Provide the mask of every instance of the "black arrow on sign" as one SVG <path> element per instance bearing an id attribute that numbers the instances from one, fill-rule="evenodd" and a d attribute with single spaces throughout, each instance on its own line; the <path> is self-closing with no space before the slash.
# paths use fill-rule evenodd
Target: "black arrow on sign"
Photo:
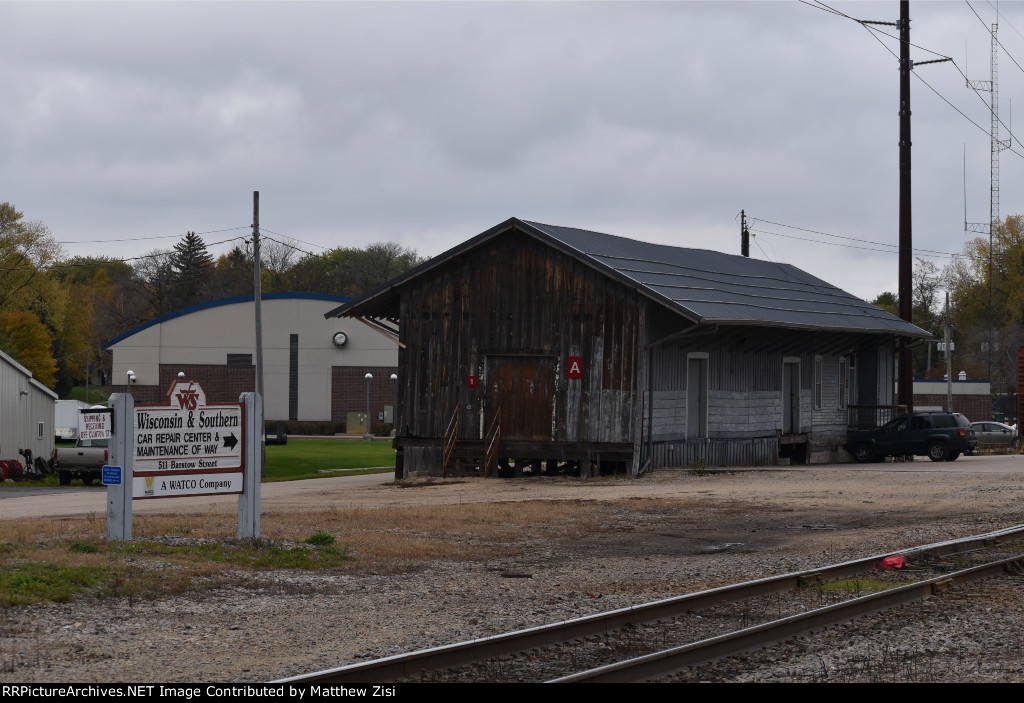
<path id="1" fill-rule="evenodd" d="M 238 441 L 232 432 L 231 434 L 224 437 L 224 446 L 229 449 L 233 449 L 237 445 Z"/>

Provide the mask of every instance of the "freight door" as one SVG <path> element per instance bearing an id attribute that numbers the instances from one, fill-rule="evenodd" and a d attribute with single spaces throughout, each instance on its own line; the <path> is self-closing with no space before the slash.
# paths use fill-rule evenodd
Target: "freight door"
<path id="1" fill-rule="evenodd" d="M 485 412 L 485 428 L 489 428 L 493 417 L 499 408 L 501 413 L 501 434 L 503 439 L 548 441 L 553 439 L 553 415 L 555 390 L 554 357 L 517 355 L 488 355 L 487 360 L 487 400 Z"/>

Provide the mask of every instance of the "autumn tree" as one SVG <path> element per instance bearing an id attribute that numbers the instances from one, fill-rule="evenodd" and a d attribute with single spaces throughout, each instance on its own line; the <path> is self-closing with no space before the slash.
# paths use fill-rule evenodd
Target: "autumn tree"
<path id="1" fill-rule="evenodd" d="M 0 313 L 0 349 L 12 357 L 31 372 L 36 380 L 51 388 L 55 387 L 57 365 L 51 351 L 52 338 L 45 325 L 33 314 L 27 311 L 10 311 Z"/>
<path id="2" fill-rule="evenodd" d="M 146 320 L 177 310 L 177 281 L 171 251 L 154 250 L 140 257 L 133 265 L 132 284 L 147 303 Z"/>
<path id="3" fill-rule="evenodd" d="M 943 273 L 933 262 L 918 258 L 914 268 L 912 291 L 912 310 L 913 324 L 931 333 L 937 337 L 941 337 L 942 314 L 940 299 L 944 282 Z M 930 355 L 927 345 L 918 345 L 913 352 L 913 370 L 915 378 L 927 378 L 932 374 L 929 366 L 936 367 L 939 357 Z M 872 304 L 894 315 L 899 316 L 899 301 L 898 294 L 888 291 L 876 296 Z"/>
<path id="4" fill-rule="evenodd" d="M 0 311 L 23 310 L 33 308 L 47 308 L 57 288 L 48 274 L 48 268 L 59 259 L 62 251 L 47 227 L 41 222 L 24 221 L 24 215 L 8 202 L 0 203 Z"/>
<path id="5" fill-rule="evenodd" d="M 210 295 L 215 299 L 253 294 L 254 277 L 253 272 L 253 261 L 250 253 L 241 246 L 235 246 L 232 250 L 217 258 L 210 276 Z"/>
<path id="6" fill-rule="evenodd" d="M 991 246 L 988 238 L 980 237 L 967 241 L 962 252 L 946 267 L 945 274 L 949 287 L 956 345 L 954 365 L 967 372 L 969 378 L 989 378 L 989 361 L 994 392 L 1005 392 L 1016 384 L 1016 348 L 1024 342 L 1024 216 L 1013 215 L 992 227 Z"/>
<path id="7" fill-rule="evenodd" d="M 290 271 L 290 290 L 310 291 L 353 296 L 360 295 L 376 288 L 424 261 L 414 250 L 406 248 L 394 242 L 372 244 L 364 249 L 348 248 L 338 248 L 320 255 L 307 255 L 297 262 Z"/>
<path id="8" fill-rule="evenodd" d="M 56 361 L 51 347 L 55 339 L 54 331 L 62 327 L 69 313 L 69 297 L 51 275 L 49 268 L 61 257 L 61 250 L 46 225 L 37 221 L 26 221 L 23 214 L 7 201 L 0 204 L 0 312 L 4 350 L 33 372 L 38 380 L 53 388 L 55 381 Z"/>
<path id="9" fill-rule="evenodd" d="M 882 293 L 873 300 L 872 299 L 871 304 L 897 316 L 899 315 L 898 308 L 898 294 L 888 291 Z"/>

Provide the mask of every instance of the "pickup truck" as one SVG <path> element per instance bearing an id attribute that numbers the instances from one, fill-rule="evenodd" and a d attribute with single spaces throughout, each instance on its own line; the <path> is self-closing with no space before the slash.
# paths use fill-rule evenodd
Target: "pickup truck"
<path id="1" fill-rule="evenodd" d="M 84 485 L 92 485 L 95 480 L 101 479 L 102 467 L 109 462 L 108 439 L 79 439 L 74 448 L 55 448 L 52 463 L 52 469 L 57 472 L 60 485 L 69 485 L 73 479 L 81 479 Z"/>

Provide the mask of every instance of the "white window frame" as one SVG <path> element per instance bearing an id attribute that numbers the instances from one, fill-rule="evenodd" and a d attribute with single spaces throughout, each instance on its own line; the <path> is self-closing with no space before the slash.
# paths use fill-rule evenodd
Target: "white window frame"
<path id="1" fill-rule="evenodd" d="M 838 385 L 839 397 L 839 409 L 843 410 L 847 408 L 848 402 L 848 386 L 849 382 L 848 373 L 848 365 L 846 357 L 839 357 L 838 361 L 839 367 L 839 381 Z"/>
<path id="2" fill-rule="evenodd" d="M 814 360 L 814 381 L 813 392 L 814 408 L 819 411 L 823 405 L 823 360 L 821 355 L 815 355 Z"/>

